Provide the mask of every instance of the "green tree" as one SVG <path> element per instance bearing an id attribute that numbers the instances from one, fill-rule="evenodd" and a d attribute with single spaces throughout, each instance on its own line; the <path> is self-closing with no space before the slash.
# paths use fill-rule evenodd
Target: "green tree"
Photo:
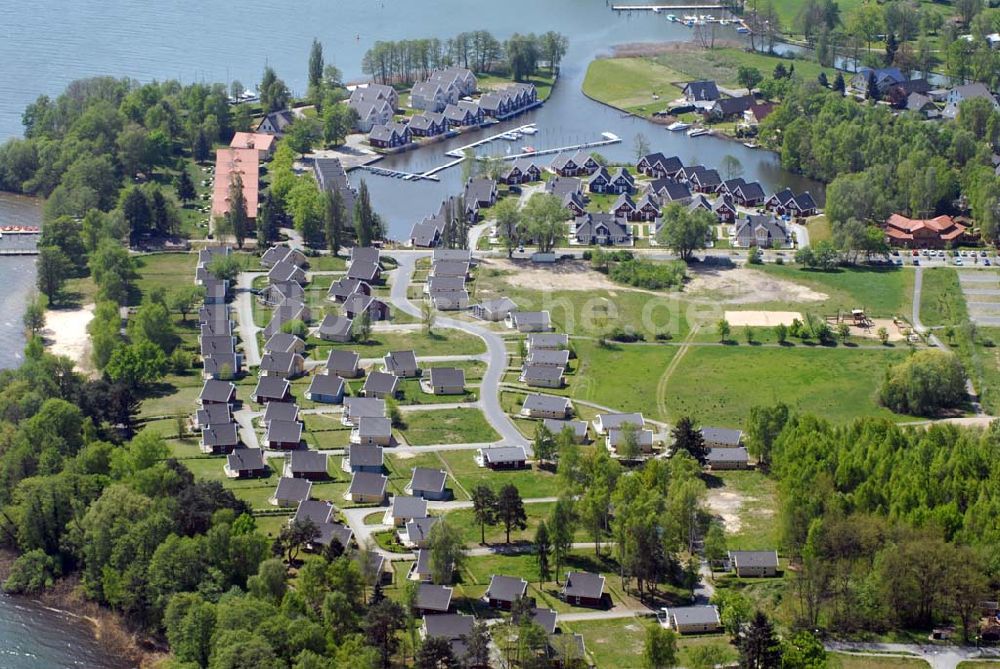
<path id="1" fill-rule="evenodd" d="M 182 315 L 183 322 L 187 322 L 188 315 L 200 304 L 204 297 L 204 288 L 200 286 L 184 286 L 175 290 L 170 294 L 169 303 L 170 309 L 179 313 Z"/>
<path id="2" fill-rule="evenodd" d="M 315 144 L 321 139 L 321 128 L 318 122 L 313 118 L 305 117 L 303 118 L 298 118 L 288 127 L 283 141 L 298 154 L 304 155 L 310 152 Z"/>
<path id="3" fill-rule="evenodd" d="M 208 272 L 215 278 L 219 280 L 227 281 L 231 284 L 235 281 L 239 273 L 242 269 L 242 264 L 239 258 L 232 254 L 216 254 L 209 263 L 207 267 Z"/>
<path id="4" fill-rule="evenodd" d="M 366 182 L 362 180 L 358 189 L 358 195 L 355 200 L 354 217 L 354 224 L 359 246 L 370 246 L 373 241 L 382 238 L 381 224 L 371 205 L 370 196 Z"/>
<path id="5" fill-rule="evenodd" d="M 552 434 L 542 421 L 536 422 L 533 444 L 534 453 L 539 462 L 542 463 L 553 459 L 556 454 L 556 450 L 555 441 Z"/>
<path id="6" fill-rule="evenodd" d="M 508 258 L 512 258 L 513 253 L 520 243 L 520 237 L 519 232 L 521 224 L 521 213 L 519 209 L 517 198 L 503 198 L 493 207 L 493 214 L 496 220 L 496 230 Z"/>
<path id="7" fill-rule="evenodd" d="M 748 95 L 752 94 L 752 89 L 758 85 L 763 80 L 763 76 L 758 69 L 750 66 L 739 66 L 737 73 L 737 80 L 740 85 L 747 89 Z"/>
<path id="8" fill-rule="evenodd" d="M 242 177 L 238 172 L 233 172 L 228 189 L 228 196 L 229 206 L 225 215 L 228 227 L 234 236 L 238 247 L 242 249 L 245 239 L 251 234 L 250 221 L 250 212 L 248 212 L 248 202 L 245 195 Z"/>
<path id="9" fill-rule="evenodd" d="M 727 343 L 731 331 L 730 323 L 724 319 L 720 319 L 716 325 L 716 331 L 720 338 L 720 343 Z"/>
<path id="10" fill-rule="evenodd" d="M 550 566 L 550 558 L 551 546 L 547 526 L 544 520 L 540 522 L 535 535 L 535 551 L 541 583 L 548 581 L 551 573 Z"/>
<path id="11" fill-rule="evenodd" d="M 34 295 L 26 305 L 24 315 L 22 321 L 26 331 L 32 336 L 38 335 L 45 326 L 47 299 L 44 295 Z"/>
<path id="12" fill-rule="evenodd" d="M 416 665 L 417 669 L 439 669 L 442 667 L 450 667 L 457 666 L 456 661 L 449 640 L 443 637 L 437 636 L 428 636 L 422 643 L 416 657 Z"/>
<path id="13" fill-rule="evenodd" d="M 781 666 L 781 645 L 771 622 L 763 612 L 758 611 L 747 627 L 745 636 L 739 641 L 740 663 L 741 669 L 768 669 Z"/>
<path id="14" fill-rule="evenodd" d="M 505 531 L 505 543 L 510 544 L 510 532 L 513 527 L 521 531 L 527 527 L 527 518 L 523 502 L 517 487 L 509 483 L 501 488 L 497 499 L 496 516 L 499 523 L 503 524 Z"/>
<path id="15" fill-rule="evenodd" d="M 465 546 L 460 533 L 443 518 L 433 525 L 428 537 L 428 547 L 430 551 L 430 562 L 432 581 L 436 584 L 442 585 L 451 584 L 453 573 L 461 569 L 465 559 Z"/>
<path id="16" fill-rule="evenodd" d="M 127 387 L 134 390 L 146 387 L 158 381 L 166 373 L 168 365 L 166 355 L 162 348 L 147 340 L 136 343 L 118 346 L 112 353 L 104 370 L 109 379 L 114 382 L 121 382 Z"/>
<path id="17" fill-rule="evenodd" d="M 619 441 L 616 450 L 617 454 L 624 460 L 633 460 L 639 456 L 641 452 L 638 435 L 639 431 L 638 427 L 631 423 L 624 423 L 619 430 Z"/>
<path id="18" fill-rule="evenodd" d="M 323 82 L 324 60 L 322 44 L 318 40 L 314 38 L 310 51 L 308 63 L 308 75 L 307 79 L 311 98 L 315 104 L 321 93 Z"/>
<path id="19" fill-rule="evenodd" d="M 70 276 L 72 269 L 70 260 L 59 248 L 53 246 L 39 248 L 36 266 L 37 282 L 38 289 L 47 299 L 51 303 L 57 303 L 66 279 Z"/>
<path id="20" fill-rule="evenodd" d="M 473 511 L 476 521 L 480 525 L 481 533 L 481 544 L 485 545 L 485 528 L 487 525 L 492 526 L 497 524 L 498 500 L 495 492 L 490 486 L 484 483 L 479 483 L 472 491 L 470 496 L 473 504 Z"/>
<path id="21" fill-rule="evenodd" d="M 671 432 L 673 439 L 673 447 L 674 453 L 685 451 L 698 462 L 704 462 L 708 451 L 701 431 L 695 427 L 691 417 L 683 416 L 677 422 Z"/>
<path id="22" fill-rule="evenodd" d="M 789 419 L 789 407 L 783 403 L 779 403 L 769 406 L 755 405 L 750 408 L 746 422 L 745 437 L 746 445 L 749 453 L 757 459 L 759 466 L 766 470 L 770 467 L 772 450 L 774 444 Z"/>
<path id="23" fill-rule="evenodd" d="M 657 624 L 647 626 L 643 650 L 643 668 L 648 669 L 669 669 L 677 666 L 678 660 L 678 651 L 676 633 L 672 630 L 668 630 Z"/>
<path id="24" fill-rule="evenodd" d="M 898 413 L 926 416 L 933 415 L 943 409 L 957 407 L 966 401 L 966 376 L 961 364 L 954 354 L 935 350 L 927 350 L 917 352 L 899 364 L 890 367 L 879 390 L 879 400 L 885 406 Z"/>
<path id="25" fill-rule="evenodd" d="M 539 253 L 550 253 L 566 236 L 566 224 L 569 214 L 558 197 L 545 193 L 535 193 L 528 200 L 522 212 L 524 225 L 528 234 L 537 241 Z"/>
<path id="26" fill-rule="evenodd" d="M 180 171 L 175 185 L 177 197 L 182 203 L 186 203 L 195 200 L 197 194 L 195 185 L 190 175 L 189 171 L 185 168 Z"/>
<path id="27" fill-rule="evenodd" d="M 559 580 L 560 569 L 565 563 L 572 548 L 575 526 L 577 521 L 573 499 L 565 495 L 560 497 L 552 511 L 548 524 L 551 539 L 555 578 L 557 584 Z"/>
<path id="28" fill-rule="evenodd" d="M 712 214 L 703 210 L 691 212 L 684 205 L 677 203 L 671 203 L 662 210 L 662 224 L 657 234 L 657 242 L 668 247 L 680 256 L 682 260 L 689 261 L 695 250 L 705 248 L 714 218 Z"/>
<path id="29" fill-rule="evenodd" d="M 392 665 L 392 658 L 399 646 L 398 632 L 404 629 L 404 612 L 402 607 L 397 603 L 389 599 L 384 599 L 370 608 L 365 619 L 365 637 L 369 645 L 377 649 L 380 657 L 380 666 L 384 669 L 389 669 Z"/>
<path id="30" fill-rule="evenodd" d="M 347 217 L 342 195 L 339 189 L 334 188 L 326 191 L 326 206 L 324 212 L 324 224 L 327 246 L 334 256 L 338 256 L 345 240 L 345 230 L 348 226 Z"/>
<path id="31" fill-rule="evenodd" d="M 726 558 L 728 554 L 727 543 L 725 531 L 721 525 L 717 522 L 711 524 L 705 536 L 704 543 L 704 554 L 706 559 L 711 563 L 715 563 L 720 562 Z"/>
<path id="32" fill-rule="evenodd" d="M 827 665 L 827 654 L 822 642 L 812 633 L 808 631 L 799 631 L 782 642 L 782 667 L 789 669 L 825 669 Z"/>

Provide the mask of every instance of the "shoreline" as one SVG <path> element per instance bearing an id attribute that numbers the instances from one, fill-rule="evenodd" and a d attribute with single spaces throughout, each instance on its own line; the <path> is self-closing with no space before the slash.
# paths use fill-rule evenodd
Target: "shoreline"
<path id="1" fill-rule="evenodd" d="M 151 638 L 143 636 L 129 629 L 124 616 L 83 597 L 79 589 L 79 578 L 75 574 L 57 580 L 53 586 L 35 595 L 6 594 L 12 599 L 29 602 L 49 611 L 87 622 L 93 636 L 109 657 L 120 657 L 130 666 L 144 669 L 158 666 L 170 653 L 165 647 Z M 18 554 L 14 550 L 0 548 L 0 582 L 5 581 Z"/>

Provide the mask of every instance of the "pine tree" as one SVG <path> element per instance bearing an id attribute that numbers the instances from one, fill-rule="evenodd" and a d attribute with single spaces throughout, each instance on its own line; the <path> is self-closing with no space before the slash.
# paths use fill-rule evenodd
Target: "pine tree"
<path id="1" fill-rule="evenodd" d="M 247 210 L 247 202 L 244 192 L 242 176 L 238 173 L 234 173 L 229 188 L 228 198 L 229 202 L 229 209 L 226 214 L 227 222 L 236 240 L 238 247 L 242 248 L 249 230 L 249 216 Z"/>
<path id="2" fill-rule="evenodd" d="M 524 530 L 527 526 L 527 518 L 523 502 L 518 489 L 512 484 L 507 484 L 500 491 L 497 507 L 498 520 L 504 525 L 506 536 L 506 543 L 510 544 L 510 530 L 514 528 Z"/>
<path id="3" fill-rule="evenodd" d="M 817 79 L 819 84 L 825 88 L 829 88 L 829 82 L 827 76 L 825 72 L 821 71 L 819 74 Z"/>
<path id="4" fill-rule="evenodd" d="M 540 578 L 540 582 L 548 581 L 551 573 L 550 565 L 549 561 L 550 557 L 551 546 L 547 526 L 545 522 L 541 521 L 536 531 L 535 540 L 535 547 L 536 557 L 538 564 Z"/>
<path id="5" fill-rule="evenodd" d="M 177 181 L 176 188 L 178 198 L 181 202 L 186 203 L 195 199 L 197 195 L 195 185 L 186 167 L 181 170 Z"/>
<path id="6" fill-rule="evenodd" d="M 261 205 L 256 222 L 258 247 L 261 248 L 267 246 L 277 239 L 278 227 L 278 213 L 273 198 L 266 194 L 261 199 Z"/>
<path id="7" fill-rule="evenodd" d="M 700 462 L 704 462 L 707 456 L 707 449 L 705 445 L 704 438 L 700 431 L 694 427 L 693 420 L 686 416 L 679 419 L 672 431 L 672 435 L 674 440 L 674 452 L 685 451 Z"/>
<path id="8" fill-rule="evenodd" d="M 342 196 L 338 189 L 327 190 L 326 197 L 326 205 L 324 215 L 324 226 L 327 245 L 333 255 L 337 256 L 343 244 L 343 238 L 346 214 Z"/>
<path id="9" fill-rule="evenodd" d="M 366 183 L 363 179 L 359 186 L 358 195 L 355 202 L 354 217 L 358 240 L 358 245 L 363 247 L 370 246 L 376 234 L 374 215 L 371 204 L 369 191 Z"/>
<path id="10" fill-rule="evenodd" d="M 833 89 L 834 90 L 842 94 L 845 92 L 846 86 L 844 78 L 842 73 L 838 71 L 836 76 L 834 80 Z"/>
<path id="11" fill-rule="evenodd" d="M 870 72 L 867 81 L 866 97 L 870 101 L 875 102 L 880 99 L 880 95 L 876 80 L 874 73 Z"/>
<path id="12" fill-rule="evenodd" d="M 741 669 L 770 669 L 781 666 L 781 647 L 771 622 L 765 614 L 758 610 L 746 630 L 745 636 L 739 640 L 740 664 Z"/>

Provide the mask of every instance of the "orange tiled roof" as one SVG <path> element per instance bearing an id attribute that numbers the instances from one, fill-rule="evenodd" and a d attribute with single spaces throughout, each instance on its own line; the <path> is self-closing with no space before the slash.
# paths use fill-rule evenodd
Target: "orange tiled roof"
<path id="1" fill-rule="evenodd" d="M 259 173 L 258 148 L 224 148 L 217 151 L 215 171 L 215 179 L 212 204 L 212 217 L 221 216 L 229 211 L 229 189 L 232 175 L 238 173 L 242 177 L 244 197 L 247 203 L 247 213 L 252 218 L 256 218 L 259 200 Z"/>

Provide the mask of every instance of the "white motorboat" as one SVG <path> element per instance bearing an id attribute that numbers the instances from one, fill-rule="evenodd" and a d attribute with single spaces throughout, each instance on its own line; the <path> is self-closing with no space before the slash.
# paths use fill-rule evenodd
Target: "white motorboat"
<path id="1" fill-rule="evenodd" d="M 670 124 L 665 128 L 669 131 L 680 131 L 689 128 L 691 124 L 679 121 Z"/>
<path id="2" fill-rule="evenodd" d="M 711 131 L 705 128 L 696 127 L 688 130 L 686 134 L 690 137 L 698 137 L 704 135 L 710 134 Z"/>
<path id="3" fill-rule="evenodd" d="M 528 127 L 522 128 L 520 132 L 524 135 L 533 135 L 537 133 L 538 129 L 533 126 L 526 126 Z"/>

